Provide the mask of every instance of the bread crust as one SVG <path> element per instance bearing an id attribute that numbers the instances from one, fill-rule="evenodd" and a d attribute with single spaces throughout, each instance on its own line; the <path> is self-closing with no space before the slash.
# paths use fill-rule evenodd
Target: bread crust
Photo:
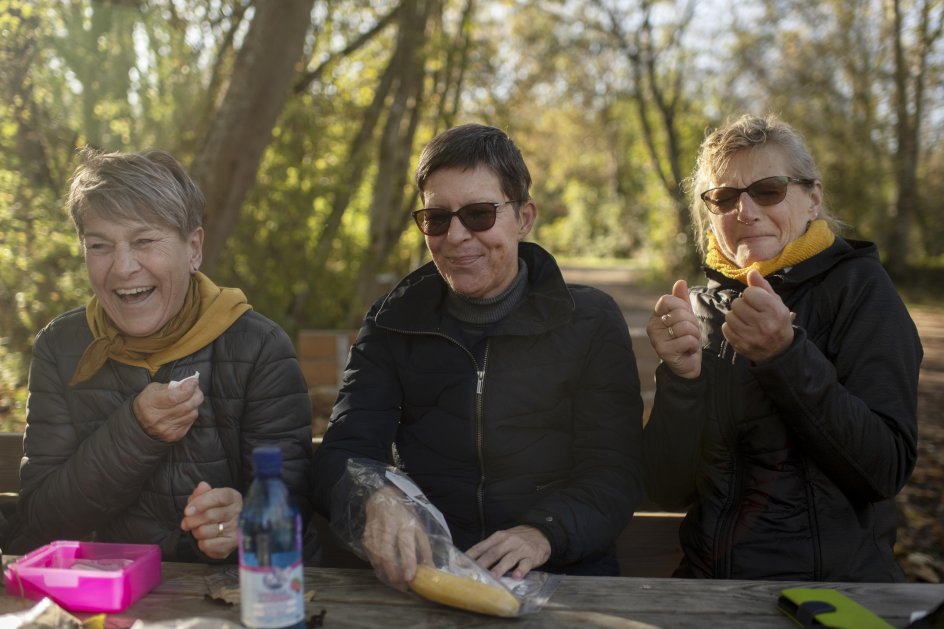
<path id="1" fill-rule="evenodd" d="M 488 615 L 504 617 L 512 617 L 517 615 L 520 608 L 520 602 L 510 591 L 500 586 L 482 583 L 471 578 L 457 575 L 440 570 L 428 565 L 418 565 L 414 579 L 410 583 L 410 588 L 424 598 L 444 605 Z"/>

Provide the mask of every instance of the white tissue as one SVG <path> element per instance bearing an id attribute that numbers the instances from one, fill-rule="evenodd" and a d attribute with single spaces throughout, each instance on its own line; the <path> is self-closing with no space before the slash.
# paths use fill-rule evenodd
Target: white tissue
<path id="1" fill-rule="evenodd" d="M 196 371 L 194 374 L 181 380 L 177 381 L 172 381 L 168 383 L 169 388 L 175 388 L 179 387 L 183 383 L 193 379 L 199 379 L 199 371 Z"/>

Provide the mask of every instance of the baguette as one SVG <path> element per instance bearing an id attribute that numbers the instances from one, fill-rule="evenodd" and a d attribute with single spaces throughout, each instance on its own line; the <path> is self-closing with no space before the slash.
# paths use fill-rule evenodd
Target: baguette
<path id="1" fill-rule="evenodd" d="M 504 617 L 512 617 L 517 615 L 521 604 L 510 591 L 500 586 L 482 583 L 471 578 L 457 575 L 440 570 L 428 565 L 418 565 L 414 579 L 410 583 L 410 588 L 426 599 L 449 606 L 488 615 Z"/>

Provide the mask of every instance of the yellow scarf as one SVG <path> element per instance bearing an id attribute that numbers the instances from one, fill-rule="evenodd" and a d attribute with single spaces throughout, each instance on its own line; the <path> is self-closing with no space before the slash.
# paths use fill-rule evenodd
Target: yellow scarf
<path id="1" fill-rule="evenodd" d="M 161 330 L 147 337 L 135 337 L 124 335 L 108 317 L 96 296 L 92 297 L 86 306 L 86 315 L 93 339 L 81 357 L 69 386 L 88 380 L 110 359 L 129 365 L 147 368 L 153 376 L 161 366 L 189 355 L 206 346 L 217 338 L 245 312 L 251 309 L 243 292 L 238 289 L 217 287 L 208 277 L 199 272 L 192 275 L 188 291 L 181 309 Z"/>
<path id="2" fill-rule="evenodd" d="M 707 266 L 716 270 L 727 277 L 747 284 L 746 276 L 752 270 L 756 269 L 765 277 L 774 272 L 784 268 L 792 266 L 810 258 L 831 246 L 835 239 L 835 235 L 831 230 L 825 220 L 820 219 L 812 222 L 806 232 L 795 240 L 787 244 L 779 255 L 774 258 L 753 263 L 746 267 L 739 267 L 721 252 L 714 234 L 709 231 L 708 236 L 708 249 L 705 261 Z"/>

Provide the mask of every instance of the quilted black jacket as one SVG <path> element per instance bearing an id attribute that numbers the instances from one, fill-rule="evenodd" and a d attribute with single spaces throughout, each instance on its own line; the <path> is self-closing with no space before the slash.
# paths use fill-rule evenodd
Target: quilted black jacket
<path id="1" fill-rule="evenodd" d="M 159 544 L 165 561 L 211 561 L 198 550 L 194 539 L 179 528 L 187 498 L 202 479 L 214 487 L 232 487 L 245 494 L 252 479 L 251 452 L 257 445 L 280 445 L 284 453 L 283 477 L 307 519 L 311 452 L 311 408 L 306 385 L 289 338 L 277 325 L 254 311 L 246 312 L 215 341 L 191 355 L 162 367 L 152 380 L 167 383 L 200 372 L 199 383 L 205 396 L 197 419 L 186 436 L 175 444 L 158 441 L 144 432 L 132 413 L 132 400 L 152 379 L 147 370 L 109 360 L 94 377 L 73 387 L 66 386 L 91 337 L 83 307 L 59 316 L 37 335 L 30 372 L 28 408 L 19 507 L 19 532 L 7 550 L 21 553 L 55 539 L 93 539 L 98 541 Z"/>
<path id="2" fill-rule="evenodd" d="M 703 356 L 701 377 L 689 381 L 675 376 L 663 365 L 657 370 L 657 391 L 652 414 L 645 431 L 647 486 L 652 498 L 667 508 L 690 508 L 679 532 L 685 556 L 677 575 L 691 577 L 820 581 L 892 581 L 904 579 L 893 552 L 897 519 L 894 497 L 907 481 L 916 461 L 916 397 L 922 350 L 914 324 L 879 261 L 874 244 L 838 239 L 831 247 L 788 271 L 767 277 L 795 316 L 795 341 L 781 356 L 758 366 L 735 354 L 719 330 L 726 311 L 745 286 L 709 271 L 709 285 L 692 291 L 691 298 L 702 327 Z"/>
<path id="3" fill-rule="evenodd" d="M 329 517 L 331 489 L 351 456 L 391 462 L 391 446 L 396 447 L 397 461 L 445 516 L 457 547 L 464 550 L 497 530 L 528 524 L 546 533 L 553 553 L 543 569 L 575 573 L 617 573 L 613 542 L 630 519 L 642 491 L 641 402 L 637 370 L 626 323 L 615 302 L 605 293 L 588 287 L 566 286 L 554 259 L 536 244 L 520 243 L 519 255 L 528 265 L 529 296 L 475 348 L 466 347 L 442 310 L 447 287 L 432 263 L 417 270 L 369 311 L 353 348 L 328 432 L 315 454 L 316 508 Z"/>

